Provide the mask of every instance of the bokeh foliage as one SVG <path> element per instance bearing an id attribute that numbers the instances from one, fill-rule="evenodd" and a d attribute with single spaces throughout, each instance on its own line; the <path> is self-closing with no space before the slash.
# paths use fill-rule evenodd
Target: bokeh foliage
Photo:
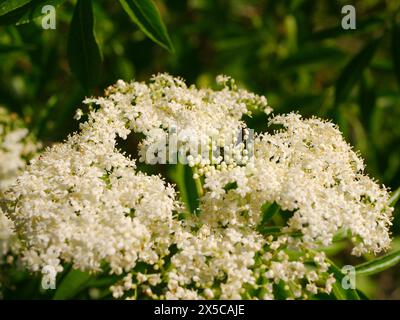
<path id="1" fill-rule="evenodd" d="M 358 150 L 366 161 L 368 172 L 394 191 L 400 186 L 400 2 L 390 0 L 324 1 L 302 0 L 194 0 L 156 1 L 154 8 L 140 6 L 141 1 L 91 1 L 87 0 L 73 1 L 20 1 L 6 13 L 1 12 L 3 0 L 0 5 L 0 104 L 21 115 L 29 124 L 30 129 L 47 145 L 61 140 L 78 127 L 73 115 L 85 95 L 102 94 L 103 89 L 120 78 L 146 80 L 151 74 L 165 71 L 182 77 L 200 86 L 211 86 L 216 75 L 221 73 L 230 75 L 242 86 L 266 96 L 277 114 L 296 110 L 306 116 L 314 115 L 332 120 L 339 125 L 347 140 Z M 400 275 L 398 266 L 373 277 L 360 277 L 357 282 L 371 298 L 400 298 Z M 44 30 L 41 25 L 40 7 L 44 2 L 57 5 L 57 30 Z M 357 30 L 344 30 L 341 26 L 341 8 L 348 3 L 356 7 Z M 392 232 L 395 237 L 393 248 L 400 248 L 400 210 L 397 204 Z M 248 120 L 249 126 L 259 131 L 266 130 L 266 116 L 257 114 Z M 333 257 L 342 264 L 356 264 L 361 261 L 342 254 L 336 256 L 333 248 Z M 82 37 L 89 43 L 89 52 L 83 51 Z"/>

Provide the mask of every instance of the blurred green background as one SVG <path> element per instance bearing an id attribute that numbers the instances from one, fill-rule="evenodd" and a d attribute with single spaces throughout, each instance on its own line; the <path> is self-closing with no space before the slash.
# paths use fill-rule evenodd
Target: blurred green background
<path id="1" fill-rule="evenodd" d="M 69 68 L 67 44 L 76 1 L 49 1 L 60 5 L 56 8 L 56 29 L 43 30 L 40 18 L 16 26 L 17 19 L 11 15 L 0 16 L 0 104 L 22 116 L 32 131 L 47 145 L 62 140 L 78 126 L 72 117 L 86 95 L 101 95 L 106 87 L 121 79 L 147 80 L 155 72 L 169 72 L 199 86 L 213 86 L 215 76 L 222 73 L 232 76 L 243 87 L 266 96 L 275 113 L 298 111 L 305 116 L 314 115 L 332 120 L 339 125 L 346 138 L 361 154 L 367 164 L 367 172 L 393 190 L 398 189 L 400 181 L 400 2 L 392 0 L 332 1 L 296 0 L 256 1 L 246 0 L 185 0 L 155 1 L 170 36 L 175 52 L 170 52 L 152 41 L 135 25 L 117 1 L 93 1 L 94 30 L 102 58 L 93 76 L 93 85 L 85 90 Z M 373 277 L 359 279 L 358 284 L 370 298 L 400 299 L 400 268 L 396 267 Z M 352 4 L 356 10 L 356 30 L 344 30 L 341 26 L 342 6 Z M 266 116 L 256 115 L 248 120 L 249 125 L 258 131 L 266 130 Z M 393 235 L 399 237 L 400 217 L 398 206 L 394 215 Z M 336 257 L 342 263 L 355 263 L 359 261 L 342 254 Z M 400 248 L 400 241 L 394 240 L 393 248 Z"/>

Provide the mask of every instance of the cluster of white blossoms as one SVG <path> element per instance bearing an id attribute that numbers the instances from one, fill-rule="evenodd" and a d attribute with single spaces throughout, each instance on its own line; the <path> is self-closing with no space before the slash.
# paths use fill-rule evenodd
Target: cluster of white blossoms
<path id="1" fill-rule="evenodd" d="M 5 264 L 11 264 L 14 260 L 20 249 L 21 245 L 15 232 L 13 223 L 5 214 L 2 209 L 3 193 L 15 182 L 16 178 L 22 171 L 28 162 L 40 147 L 40 144 L 36 142 L 25 127 L 22 121 L 16 114 L 10 113 L 4 108 L 0 106 L 0 267 Z M 2 274 L 0 274 L 0 288 L 2 280 Z"/>
<path id="2" fill-rule="evenodd" d="M 8 254 L 17 253 L 20 245 L 13 230 L 13 223 L 3 212 L 1 208 L 3 194 L 10 185 L 15 182 L 17 176 L 20 174 L 27 163 L 33 156 L 40 146 L 33 138 L 23 124 L 22 120 L 15 114 L 10 113 L 4 108 L 0 106 L 0 263 L 13 258 Z"/>
<path id="3" fill-rule="evenodd" d="M 39 158 L 32 161 L 30 165 L 19 178 L 9 195 L 12 209 L 10 214 L 26 247 L 23 253 L 23 258 L 34 272 L 49 265 L 62 272 L 62 262 L 71 263 L 74 268 L 91 271 L 100 271 L 104 263 L 116 274 L 131 270 L 140 261 L 152 265 L 168 253 L 174 228 L 173 215 L 178 205 L 174 199 L 174 189 L 168 185 L 158 176 L 148 176 L 135 170 L 135 162 L 115 148 L 117 131 L 100 115 L 83 124 L 80 133 L 72 135 L 63 143 L 55 145 L 44 152 Z"/>
<path id="4" fill-rule="evenodd" d="M 14 231 L 14 227 L 12 221 L 5 215 L 0 206 L 0 300 L 2 297 L 2 293 L 4 285 L 5 280 L 6 276 L 7 278 L 6 269 L 4 273 L 3 269 L 5 269 L 4 266 L 11 266 L 15 260 L 15 255 L 19 253 L 20 247 L 20 243 Z"/>
<path id="5" fill-rule="evenodd" d="M 303 244 L 313 247 L 320 245 L 328 246 L 337 232 L 347 232 L 355 244 L 353 253 L 357 255 L 370 251 L 376 253 L 388 248 L 390 241 L 389 229 L 392 209 L 389 205 L 389 195 L 387 191 L 363 173 L 364 166 L 362 161 L 345 141 L 337 127 L 331 123 L 316 118 L 302 119 L 300 115 L 292 113 L 274 117 L 270 120 L 270 124 L 283 126 L 281 130 L 277 130 L 272 134 L 265 133 L 255 139 L 253 160 L 246 165 L 229 170 L 214 171 L 205 178 L 205 187 L 207 191 L 202 199 L 202 211 L 208 224 L 225 226 L 240 225 L 251 225 L 255 228 L 263 222 L 262 206 L 275 203 L 290 216 L 282 231 L 288 233 L 301 232 Z M 233 186 L 226 190 L 227 185 Z"/>
<path id="6" fill-rule="evenodd" d="M 329 265 L 325 262 L 323 253 L 318 253 L 316 257 L 308 255 L 299 256 L 292 260 L 286 250 L 291 239 L 287 237 L 282 237 L 277 240 L 270 237 L 266 239 L 260 234 L 247 228 L 237 228 L 215 229 L 205 223 L 195 235 L 183 237 L 178 244 L 179 251 L 171 260 L 172 267 L 168 274 L 167 290 L 165 296 L 168 299 L 274 299 L 281 285 L 287 296 L 293 298 L 306 298 L 312 294 L 323 293 L 329 293 L 334 279 L 328 272 Z M 307 268 L 304 264 L 307 260 L 314 264 L 316 268 Z M 294 241 L 291 248 L 297 247 Z"/>
<path id="7" fill-rule="evenodd" d="M 118 298 L 125 295 L 129 298 L 148 297 L 155 299 L 271 299 L 277 298 L 306 299 L 313 295 L 321 293 L 330 294 L 335 278 L 330 271 L 323 252 L 317 252 L 307 251 L 298 240 L 284 235 L 276 239 L 272 236 L 266 237 L 245 227 L 237 228 L 216 229 L 204 223 L 196 232 L 181 229 L 176 235 L 176 252 L 166 264 L 160 265 L 159 270 L 153 270 L 148 273 L 135 272 L 129 273 L 118 283 L 111 287 L 114 297 Z"/>
<path id="8" fill-rule="evenodd" d="M 220 90 L 198 89 L 166 74 L 159 74 L 147 83 L 117 81 L 116 85 L 107 89 L 105 97 L 85 99 L 89 109 L 87 121 L 81 124 L 80 130 L 65 141 L 48 149 L 25 170 L 7 194 L 7 211 L 23 241 L 23 257 L 30 269 L 36 271 L 49 264 L 61 272 L 64 264 L 69 262 L 75 268 L 92 272 L 109 272 L 119 275 L 119 280 L 110 288 L 115 298 L 194 299 L 243 299 L 308 298 L 316 294 L 329 294 L 335 281 L 329 261 L 319 247 L 331 244 L 335 235 L 343 233 L 354 242 L 354 255 L 370 251 L 376 253 L 388 247 L 391 212 L 388 192 L 363 173 L 363 163 L 333 124 L 315 118 L 305 119 L 293 114 L 271 117 L 270 124 L 282 126 L 280 130 L 259 135 L 252 142 L 242 116 L 254 110 L 270 113 L 266 98 L 238 88 L 230 77 L 219 77 Z M 117 138 L 126 139 L 133 131 L 145 136 L 139 145 L 140 160 L 155 163 L 178 150 L 195 173 L 193 177 L 203 190 L 196 213 L 190 213 L 178 200 L 173 186 L 166 183 L 158 176 L 149 176 L 137 171 L 134 160 L 118 149 Z M 192 154 L 200 146 L 206 146 L 206 156 Z M 171 130 L 174 134 L 177 149 L 171 151 Z M 244 133 L 246 143 L 237 139 L 238 131 Z M 84 114 L 78 109 L 77 118 Z M 222 149 L 220 156 L 214 154 Z"/>
<path id="9" fill-rule="evenodd" d="M 0 106 L 0 192 L 4 192 L 15 180 L 16 177 L 26 164 L 33 156 L 40 146 L 29 134 L 28 129 L 23 126 L 23 122 L 14 114 L 9 113 L 6 109 Z"/>
<path id="10" fill-rule="evenodd" d="M 5 263 L 9 263 L 13 262 L 14 258 L 12 254 L 17 254 L 20 248 L 20 244 L 16 235 L 14 232 L 13 222 L 4 214 L 0 207 L 0 266 Z"/>
<path id="11" fill-rule="evenodd" d="M 140 160 L 151 164 L 160 163 L 177 163 L 177 158 L 193 167 L 207 167 L 211 164 L 245 162 L 249 159 L 246 155 L 245 142 L 249 137 L 245 124 L 241 119 L 244 114 L 250 115 L 253 110 L 261 110 L 269 114 L 272 110 L 267 104 L 266 98 L 238 88 L 233 80 L 228 77 L 217 77 L 217 83 L 222 86 L 221 90 L 199 89 L 194 86 L 188 87 L 183 80 L 171 76 L 167 74 L 159 74 L 152 78 L 149 84 L 137 82 L 126 83 L 120 79 L 115 86 L 108 88 L 106 97 L 89 99 L 84 102 L 88 104 L 94 104 L 113 111 L 112 118 L 119 112 L 119 118 L 123 120 L 125 127 L 145 135 L 139 146 Z M 78 118 L 83 113 L 79 109 Z"/>

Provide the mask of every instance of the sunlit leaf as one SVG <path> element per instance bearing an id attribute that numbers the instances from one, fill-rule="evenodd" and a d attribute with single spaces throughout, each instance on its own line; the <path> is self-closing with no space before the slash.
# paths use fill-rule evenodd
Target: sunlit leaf
<path id="1" fill-rule="evenodd" d="M 6 25 L 7 24 L 14 24 L 18 25 L 30 22 L 36 18 L 43 16 L 42 9 L 45 5 L 51 5 L 57 7 L 67 0 L 32 0 L 27 2 L 26 4 L 11 11 L 6 14 L 0 16 L 0 24 Z"/>
<path id="2" fill-rule="evenodd" d="M 14 10 L 23 6 L 32 1 L 33 0 L 2 0 L 4 1 L 0 1 L 0 16 L 1 16 L 10 12 Z"/>
<path id="3" fill-rule="evenodd" d="M 395 265 L 400 262 L 400 250 L 398 250 L 383 256 L 356 266 L 356 269 L 357 275 L 370 275 L 378 273 L 383 271 L 394 266 Z"/>
<path id="4" fill-rule="evenodd" d="M 356 290 L 351 288 L 345 289 L 342 285 L 342 281 L 345 276 L 345 275 L 336 264 L 332 261 L 328 259 L 327 259 L 330 265 L 329 270 L 334 276 L 336 280 L 336 281 L 333 285 L 333 293 L 337 300 L 360 300 L 360 298 Z"/>
<path id="5" fill-rule="evenodd" d="M 390 206 L 394 207 L 397 203 L 400 198 L 400 187 L 392 193 L 391 196 L 390 201 L 389 199 Z"/>
<path id="6" fill-rule="evenodd" d="M 273 203 L 266 203 L 262 205 L 261 209 L 263 218 L 262 220 L 262 224 L 264 224 L 268 222 L 272 217 L 280 211 L 280 206 L 275 202 Z"/>
<path id="7" fill-rule="evenodd" d="M 157 8 L 154 3 L 150 0 L 120 0 L 121 5 L 125 11 L 129 16 L 134 23 L 138 25 L 141 30 L 152 40 L 172 53 L 174 50 L 166 28 L 162 20 L 159 12 Z"/>

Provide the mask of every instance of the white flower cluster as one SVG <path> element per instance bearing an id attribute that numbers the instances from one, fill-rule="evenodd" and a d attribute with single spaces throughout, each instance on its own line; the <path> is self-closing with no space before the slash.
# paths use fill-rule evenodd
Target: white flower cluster
<path id="1" fill-rule="evenodd" d="M 191 167 L 195 166 L 208 167 L 211 163 L 220 164 L 225 159 L 217 152 L 221 147 L 230 152 L 232 160 L 225 156 L 226 163 L 234 162 L 247 161 L 244 143 L 238 143 L 238 135 L 246 126 L 241 119 L 244 114 L 250 115 L 254 108 L 268 113 L 272 112 L 265 97 L 256 95 L 238 88 L 232 78 L 224 77 L 218 83 L 223 86 L 221 90 L 199 89 L 194 86 L 187 87 L 184 81 L 166 74 L 160 74 L 153 77 L 149 84 L 136 82 L 127 83 L 121 80 L 114 86 L 108 89 L 106 98 L 87 99 L 85 103 L 92 103 L 107 108 L 114 104 L 125 121 L 125 127 L 146 135 L 139 147 L 140 160 L 149 163 L 175 163 L 177 156 Z M 249 138 L 248 132 L 244 131 L 242 137 L 243 142 Z M 81 116 L 82 111 L 78 110 L 77 118 Z"/>
<path id="2" fill-rule="evenodd" d="M 272 299 L 285 297 L 295 299 L 302 298 L 306 299 L 315 294 L 321 293 L 330 294 L 335 279 L 329 271 L 329 265 L 325 260 L 325 254 L 321 252 L 308 252 L 299 241 L 287 236 L 282 236 L 275 240 L 272 236 L 265 238 L 261 234 L 244 227 L 238 228 L 215 229 L 204 223 L 197 232 L 182 230 L 176 233 L 176 252 L 167 264 L 161 265 L 159 269 L 145 274 L 134 272 L 127 275 L 118 283 L 111 288 L 115 298 L 123 297 L 125 291 L 135 293 L 132 297 L 145 296 L 156 299 Z M 133 274 L 137 277 L 134 283 Z"/>
<path id="3" fill-rule="evenodd" d="M 363 162 L 351 149 L 335 126 L 316 118 L 304 119 L 294 114 L 273 117 L 269 123 L 283 127 L 273 133 L 258 135 L 252 145 L 254 156 L 249 158 L 242 143 L 233 138 L 239 129 L 247 135 L 248 130 L 241 118 L 255 108 L 267 113 L 271 111 L 264 97 L 239 89 L 231 78 L 223 76 L 217 79 L 223 86 L 221 90 L 198 89 L 166 74 L 161 74 L 152 78 L 150 84 L 120 81 L 106 91 L 106 97 L 86 99 L 85 103 L 90 104 L 88 120 L 82 124 L 80 132 L 69 137 L 66 141 L 47 150 L 27 168 L 7 195 L 8 211 L 25 246 L 24 259 L 33 271 L 49 264 L 61 272 L 63 263 L 71 263 L 74 268 L 95 272 L 106 271 L 120 275 L 120 280 L 110 288 L 115 297 L 175 299 L 308 298 L 315 294 L 330 293 L 335 280 L 325 256 L 317 247 L 329 245 L 338 232 L 345 232 L 355 243 L 353 253 L 358 254 L 368 251 L 378 252 L 388 247 L 391 210 L 386 189 L 363 174 Z M 132 131 L 145 134 L 138 150 L 143 160 L 149 161 L 149 146 L 167 142 L 172 128 L 176 129 L 176 142 L 188 164 L 196 170 L 194 177 L 204 190 L 197 214 L 188 213 L 175 198 L 175 190 L 158 176 L 148 176 L 136 170 L 134 161 L 117 149 L 117 136 L 125 140 Z M 200 145 L 207 146 L 208 157 L 194 157 L 191 151 Z M 225 149 L 222 157 L 214 158 L 214 149 Z M 157 152 L 150 155 L 150 162 L 161 156 Z M 77 119 L 84 114 L 78 109 Z"/>
<path id="4" fill-rule="evenodd" d="M 0 205 L 2 201 L 2 195 L 15 181 L 17 177 L 41 145 L 37 144 L 32 136 L 28 134 L 28 130 L 23 126 L 23 122 L 14 114 L 9 113 L 5 108 L 0 107 Z M 5 215 L 0 207 L 0 264 L 11 253 L 16 253 L 19 246 L 16 235 L 14 234 L 12 221 Z"/>
<path id="5" fill-rule="evenodd" d="M 14 232 L 14 227 L 12 222 L 3 212 L 0 207 L 0 266 L 5 263 L 13 262 L 13 258 L 12 254 L 18 253 L 20 248 L 20 244 L 16 235 Z"/>
<path id="6" fill-rule="evenodd" d="M 11 114 L 4 108 L 0 106 L 0 193 L 5 191 L 15 180 L 15 178 L 38 149 L 40 147 L 29 134 L 28 129 L 24 127 L 22 121 L 18 118 L 16 114 Z"/>
<path id="7" fill-rule="evenodd" d="M 39 270 L 46 265 L 52 266 L 58 271 L 62 270 L 62 262 L 72 263 L 74 267 L 83 270 L 100 271 L 105 262 L 116 275 L 131 269 L 140 261 L 153 265 L 168 252 L 173 231 L 173 213 L 177 205 L 174 200 L 174 189 L 157 176 L 149 176 L 135 171 L 135 162 L 115 149 L 116 130 L 99 113 L 83 125 L 80 133 L 72 135 L 63 143 L 46 150 L 38 159 L 33 161 L 14 186 L 9 198 L 15 205 L 10 214 L 27 247 L 23 254 L 28 266 L 33 270 Z"/>
<path id="8" fill-rule="evenodd" d="M 20 243 L 14 231 L 14 227 L 12 221 L 5 215 L 0 206 L 0 299 L 2 299 L 2 292 L 4 289 L 4 282 L 6 282 L 7 274 L 7 267 L 11 266 L 15 260 L 15 257 L 18 253 L 20 249 Z"/>
<path id="9" fill-rule="evenodd" d="M 286 292 L 286 296 L 294 298 L 305 298 L 309 295 L 320 293 L 329 293 L 334 279 L 328 272 L 329 265 L 324 261 L 324 254 L 319 252 L 316 256 L 304 255 L 291 259 L 286 249 L 291 241 L 292 250 L 299 245 L 288 237 L 282 237 L 276 240 L 271 237 L 266 239 L 260 234 L 245 227 L 239 228 L 214 229 L 205 223 L 196 234 L 185 237 L 178 242 L 178 248 L 182 249 L 171 259 L 172 267 L 168 274 L 168 290 L 165 297 L 169 299 L 241 299 L 245 298 L 274 299 L 279 285 Z M 315 269 L 307 268 L 303 262 L 309 261 L 315 264 Z"/>
<path id="10" fill-rule="evenodd" d="M 13 223 L 5 214 L 2 210 L 3 194 L 15 181 L 17 177 L 35 153 L 41 146 L 34 140 L 32 136 L 28 134 L 28 130 L 23 126 L 23 122 L 18 118 L 16 114 L 9 113 L 5 108 L 0 107 L 0 266 L 6 264 L 11 264 L 18 253 L 21 246 L 15 233 Z M 1 284 L 1 273 L 0 275 L 0 288 Z"/>
<path id="11" fill-rule="evenodd" d="M 289 233 L 300 231 L 304 243 L 310 246 L 331 244 L 334 235 L 339 232 L 348 232 L 355 244 L 353 253 L 357 255 L 370 251 L 377 253 L 389 246 L 390 241 L 389 230 L 391 213 L 393 209 L 389 207 L 389 193 L 363 173 L 363 162 L 344 140 L 339 130 L 331 123 L 316 118 L 302 119 L 300 115 L 294 113 L 274 117 L 270 121 L 270 125 L 279 125 L 284 128 L 271 134 L 264 134 L 257 137 L 254 143 L 255 154 L 253 160 L 245 166 L 237 167 L 231 170 L 214 171 L 205 178 L 205 186 L 208 190 L 202 200 L 202 210 L 205 214 L 204 218 L 208 223 L 226 226 L 233 225 L 252 225 L 256 228 L 262 221 L 263 217 L 261 209 L 263 205 L 277 203 L 281 209 L 292 213 L 283 231 Z M 226 190 L 228 184 L 235 186 Z"/>

